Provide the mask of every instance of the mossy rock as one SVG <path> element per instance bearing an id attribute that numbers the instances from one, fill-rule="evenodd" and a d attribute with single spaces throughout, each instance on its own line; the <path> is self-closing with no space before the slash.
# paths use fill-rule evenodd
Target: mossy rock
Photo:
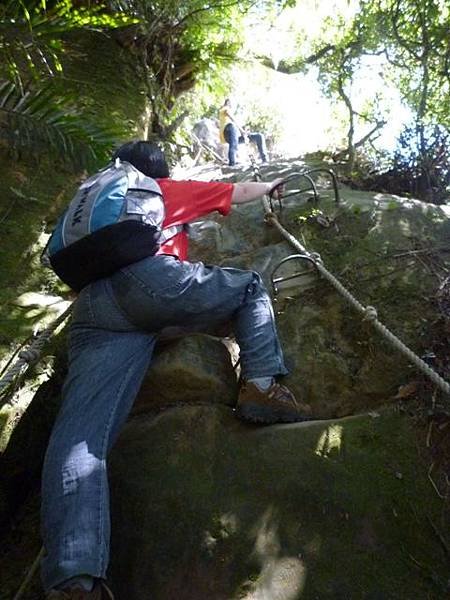
<path id="1" fill-rule="evenodd" d="M 395 397 L 400 387 L 420 377 L 403 354 L 375 329 L 328 280 L 311 271 L 309 263 L 299 259 L 279 263 L 300 251 L 284 240 L 278 231 L 265 225 L 260 201 L 235 209 L 227 219 L 208 220 L 206 231 L 214 231 L 214 236 L 199 237 L 194 245 L 194 254 L 221 255 L 221 265 L 257 270 L 262 276 L 269 290 L 274 292 L 274 279 L 304 271 L 308 273 L 296 279 L 274 299 L 279 331 L 286 360 L 290 373 L 286 383 L 312 406 L 315 415 L 329 418 L 350 415 L 374 408 Z M 375 307 L 379 321 L 421 358 L 433 343 L 433 325 L 439 317 L 437 298 L 439 287 L 449 268 L 450 210 L 418 201 L 384 194 L 340 190 L 341 202 L 336 204 L 333 192 L 327 188 L 321 191 L 319 204 L 310 204 L 304 195 L 287 197 L 279 216 L 280 222 L 310 252 L 319 253 L 328 271 L 337 278 L 361 305 Z M 237 248 L 224 257 L 223 252 L 232 247 Z M 438 363 L 430 365 L 440 371 Z"/>
<path id="2" fill-rule="evenodd" d="M 370 416 L 283 426 L 255 427 L 239 423 L 227 407 L 186 407 L 169 410 L 155 418 L 129 421 L 111 458 L 113 531 L 111 579 L 118 600 L 143 598 L 189 600 L 207 599 L 250 600 L 380 599 L 445 598 L 448 575 L 445 552 L 430 523 L 438 524 L 442 504 L 430 485 L 416 449 L 415 433 L 407 417 L 386 413 L 376 418 Z"/>
<path id="3" fill-rule="evenodd" d="M 445 528 L 439 519 L 444 512 L 416 450 L 416 433 L 406 416 L 373 410 L 394 399 L 399 386 L 418 375 L 326 282 L 309 274 L 306 284 L 275 304 L 281 340 L 291 373 L 287 381 L 297 395 L 306 397 L 316 416 L 333 418 L 370 411 L 372 415 L 286 426 L 259 428 L 237 422 L 230 407 L 236 398 L 236 380 L 227 351 L 218 340 L 196 335 L 159 348 L 133 414 L 111 458 L 113 525 L 111 578 L 118 600 L 144 598 L 188 600 L 292 600 L 341 599 L 382 600 L 422 598 L 440 600 L 448 594 L 448 574 L 445 568 Z M 449 238 L 449 222 L 443 209 L 383 195 L 357 193 L 343 189 L 341 206 L 336 205 L 328 189 L 317 208 L 305 199 L 286 201 L 282 221 L 312 250 L 320 252 L 328 268 L 365 304 L 375 304 L 382 320 L 420 355 L 431 341 L 429 327 L 437 315 L 433 300 L 439 281 L 432 271 L 439 260 L 446 269 L 445 248 Z M 228 219 L 216 218 L 205 237 L 194 244 L 192 257 L 226 265 L 259 270 L 270 289 L 273 270 L 283 258 L 295 252 L 275 231 L 264 226 L 260 202 L 238 208 Z M 0 514 L 8 520 L 13 503 L 20 503 L 38 479 L 45 444 L 58 403 L 61 380 L 54 379 L 55 387 L 45 386 L 36 397 L 11 442 L 0 471 Z M 14 327 L 28 333 L 37 316 L 30 312 L 25 323 L 20 320 L 22 308 L 14 305 L 13 325 L 4 344 L 11 342 Z M 300 168 L 294 163 L 265 167 L 266 178 Z M 26 284 L 37 283 L 39 289 L 50 288 L 41 272 L 33 271 Z M 24 222 L 20 246 L 32 230 L 36 235 L 37 226 Z M 20 211 L 13 210 L 8 228 L 19 226 Z M 13 284 L 26 259 L 4 280 Z M 33 245 L 33 266 L 39 250 Z M 154 414 L 176 403 L 180 406 Z"/>
<path id="4" fill-rule="evenodd" d="M 230 353 L 225 345 L 217 338 L 200 334 L 192 334 L 160 344 L 155 353 L 151 366 L 145 378 L 133 408 L 133 414 L 160 410 L 169 406 L 185 404 L 218 403 L 232 406 L 236 403 L 238 386 L 236 374 L 231 363 Z"/>
<path id="5" fill-rule="evenodd" d="M 0 527 L 13 520 L 32 489 L 39 485 L 43 459 L 52 427 L 61 402 L 61 391 L 67 368 L 66 343 L 66 333 L 63 329 L 46 349 L 46 360 L 51 361 L 55 372 L 46 382 L 40 385 L 31 402 L 25 409 L 19 404 L 4 405 L 2 413 L 6 418 L 0 438 L 2 445 L 0 456 Z M 27 383 L 32 387 L 35 373 L 32 368 L 27 375 Z"/>

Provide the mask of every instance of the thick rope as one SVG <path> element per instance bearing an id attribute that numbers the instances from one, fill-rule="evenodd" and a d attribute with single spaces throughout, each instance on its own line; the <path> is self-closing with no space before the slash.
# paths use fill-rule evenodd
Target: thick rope
<path id="1" fill-rule="evenodd" d="M 450 385 L 402 342 L 386 327 L 377 318 L 377 310 L 371 306 L 364 307 L 323 265 L 319 254 L 308 252 L 304 246 L 279 223 L 278 217 L 271 211 L 267 197 L 263 197 L 263 204 L 266 222 L 275 226 L 285 238 L 299 251 L 313 260 L 316 267 L 320 272 L 358 311 L 364 315 L 364 319 L 370 321 L 396 348 L 402 352 L 439 387 L 446 393 L 450 395 Z M 0 381 L 0 395 L 14 380 L 22 371 L 24 366 L 28 367 L 39 359 L 43 348 L 60 324 L 64 322 L 71 312 L 74 305 L 70 305 L 68 309 L 63 313 L 47 328 L 36 336 L 29 348 L 19 353 L 19 359 L 7 372 Z M 44 548 L 42 547 L 13 600 L 20 600 L 34 575 L 44 553 Z M 259 168 L 252 154 L 251 163 L 254 179 L 259 182 L 261 178 Z"/>
<path id="2" fill-rule="evenodd" d="M 44 547 L 42 546 L 27 574 L 20 587 L 12 600 L 21 600 L 24 596 L 25 591 L 33 578 L 39 566 L 41 560 L 44 555 Z"/>
<path id="3" fill-rule="evenodd" d="M 63 313 L 44 330 L 38 334 L 28 348 L 19 352 L 19 359 L 6 373 L 0 381 L 0 394 L 11 385 L 14 380 L 20 375 L 26 372 L 29 366 L 37 361 L 40 357 L 44 347 L 58 327 L 68 318 L 74 305 L 70 305 Z M 21 600 L 26 590 L 34 576 L 39 566 L 41 560 L 44 554 L 44 547 L 42 546 L 20 587 L 15 595 L 13 600 Z"/>
<path id="4" fill-rule="evenodd" d="M 7 371 L 0 380 L 0 395 L 6 390 L 19 375 L 23 375 L 31 364 L 36 363 L 41 356 L 43 348 L 55 331 L 66 319 L 70 314 L 72 310 L 72 304 L 64 312 L 43 331 L 38 333 L 28 348 L 19 352 L 17 361 Z"/>
<path id="5" fill-rule="evenodd" d="M 371 306 L 364 306 L 345 288 L 333 274 L 326 269 L 320 257 L 317 253 L 308 252 L 293 235 L 288 232 L 280 223 L 277 216 L 271 211 L 267 197 L 263 197 L 263 204 L 266 222 L 276 227 L 286 240 L 304 255 L 309 257 L 314 262 L 315 266 L 322 276 L 333 285 L 338 292 L 380 332 L 395 348 L 401 352 L 445 393 L 450 395 L 450 384 L 437 373 L 424 361 L 409 348 L 382 323 L 377 319 L 377 312 L 375 308 Z M 255 178 L 260 174 L 255 173 Z"/>

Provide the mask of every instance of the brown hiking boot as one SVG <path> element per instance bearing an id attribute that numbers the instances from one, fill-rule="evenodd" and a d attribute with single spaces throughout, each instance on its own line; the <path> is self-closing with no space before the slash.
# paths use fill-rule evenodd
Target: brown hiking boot
<path id="1" fill-rule="evenodd" d="M 68 588 L 60 590 L 51 590 L 47 596 L 47 600 L 114 600 L 114 597 L 111 591 L 103 581 L 97 581 L 90 592 L 87 591 L 78 587 Z"/>
<path id="2" fill-rule="evenodd" d="M 276 423 L 281 423 L 298 422 L 311 420 L 311 408 L 306 404 L 301 403 L 297 401 L 293 393 L 286 387 L 277 383 L 273 383 L 268 390 L 262 391 L 254 384 L 250 382 L 243 382 L 240 391 L 236 411 L 238 417 L 247 421 L 265 423 L 271 424 Z"/>

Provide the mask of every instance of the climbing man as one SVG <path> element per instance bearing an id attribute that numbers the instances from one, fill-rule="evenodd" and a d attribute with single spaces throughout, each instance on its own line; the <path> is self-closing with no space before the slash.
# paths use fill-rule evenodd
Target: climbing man
<path id="1" fill-rule="evenodd" d="M 228 144 L 228 158 L 230 166 L 235 166 L 236 162 L 236 156 L 239 144 L 244 143 L 248 140 L 256 144 L 261 162 L 267 162 L 267 152 L 265 139 L 264 135 L 258 132 L 247 132 L 237 121 L 232 108 L 232 104 L 230 99 L 226 98 L 223 105 L 219 110 L 219 126 L 220 142 Z"/>
<path id="2" fill-rule="evenodd" d="M 135 230 L 149 236 L 146 221 L 162 196 L 165 213 L 161 242 L 155 253 L 150 243 L 147 256 L 142 257 L 143 238 L 136 241 L 140 259 L 82 287 L 74 306 L 69 338 L 69 367 L 63 390 L 63 402 L 49 442 L 43 470 L 42 493 L 42 532 L 45 550 L 42 566 L 43 583 L 49 599 L 100 600 L 114 597 L 105 582 L 109 556 L 110 524 L 106 459 L 124 423 L 150 364 L 153 350 L 158 337 L 165 328 L 176 326 L 197 331 L 232 321 L 241 356 L 242 381 L 235 415 L 246 421 L 263 423 L 294 422 L 308 419 L 308 407 L 298 402 L 290 391 L 276 381 L 276 377 L 287 373 L 275 325 L 271 301 L 257 272 L 187 262 L 188 239 L 185 224 L 214 211 L 227 215 L 233 205 L 249 202 L 280 187 L 280 181 L 235 184 L 216 182 L 176 181 L 169 178 L 169 171 L 163 152 L 155 144 L 139 141 L 125 144 L 114 155 L 115 162 L 101 177 L 113 177 L 115 164 L 140 183 L 140 189 L 127 188 L 125 199 L 131 213 L 145 217 Z M 94 190 L 97 205 L 101 191 L 95 178 L 80 187 L 75 208 L 66 210 L 64 222 L 78 228 L 83 222 L 83 207 L 88 203 L 90 191 Z M 109 239 L 110 253 L 119 249 L 121 242 L 115 246 Z M 98 230 L 102 236 L 117 230 L 105 228 Z M 65 266 L 74 270 L 80 267 L 76 261 Z M 95 264 L 93 244 L 88 247 Z M 82 268 L 89 270 L 93 266 L 85 262 Z M 126 260 L 133 261 L 131 253 Z"/>

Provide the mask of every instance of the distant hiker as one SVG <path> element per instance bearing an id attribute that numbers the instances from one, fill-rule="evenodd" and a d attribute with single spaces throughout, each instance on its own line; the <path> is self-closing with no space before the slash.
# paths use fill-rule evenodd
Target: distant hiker
<path id="1" fill-rule="evenodd" d="M 42 532 L 45 550 L 42 566 L 43 585 L 52 599 L 102 600 L 113 597 L 104 582 L 109 559 L 110 525 L 106 458 L 127 417 L 150 363 L 158 335 L 166 328 L 174 326 L 199 331 L 232 321 L 240 349 L 242 380 L 236 411 L 237 417 L 252 422 L 271 423 L 308 420 L 308 407 L 299 403 L 288 389 L 275 381 L 275 376 L 287 374 L 275 325 L 271 301 L 257 272 L 187 262 L 188 239 L 185 224 L 214 211 L 227 215 L 233 204 L 245 203 L 270 192 L 280 185 L 280 180 L 264 183 L 226 183 L 171 180 L 163 152 L 154 143 L 128 142 L 115 153 L 113 163 L 83 184 L 51 239 L 50 248 L 59 270 L 70 278 L 72 269 L 76 288 L 82 286 L 83 277 L 94 280 L 82 288 L 75 303 L 69 338 L 69 367 L 63 390 L 63 402 L 48 445 L 43 472 L 42 493 Z M 141 258 L 95 281 L 95 254 L 106 238 L 110 256 L 105 255 L 109 271 L 116 264 L 133 261 L 133 251 Z M 76 231 L 86 223 L 94 224 L 102 219 L 109 224 L 80 238 Z M 83 265 L 88 274 L 84 276 L 75 259 L 91 252 L 92 262 Z M 161 205 L 164 209 L 160 245 L 154 246 L 155 235 L 159 235 Z M 123 237 L 127 252 L 122 252 L 121 243 L 113 244 L 114 232 Z M 107 215 L 110 203 L 114 208 L 116 223 L 110 223 Z M 135 232 L 137 242 L 134 247 L 126 241 L 130 230 Z M 146 234 L 148 238 L 147 254 L 144 258 Z"/>
<path id="2" fill-rule="evenodd" d="M 237 121 L 234 115 L 231 100 L 227 97 L 219 111 L 219 121 L 220 139 L 222 143 L 227 143 L 229 147 L 228 154 L 229 165 L 233 167 L 236 163 L 236 156 L 239 143 L 244 143 L 248 140 L 256 144 L 260 158 L 262 162 L 267 162 L 267 152 L 265 138 L 263 134 L 256 132 L 247 132 Z"/>

